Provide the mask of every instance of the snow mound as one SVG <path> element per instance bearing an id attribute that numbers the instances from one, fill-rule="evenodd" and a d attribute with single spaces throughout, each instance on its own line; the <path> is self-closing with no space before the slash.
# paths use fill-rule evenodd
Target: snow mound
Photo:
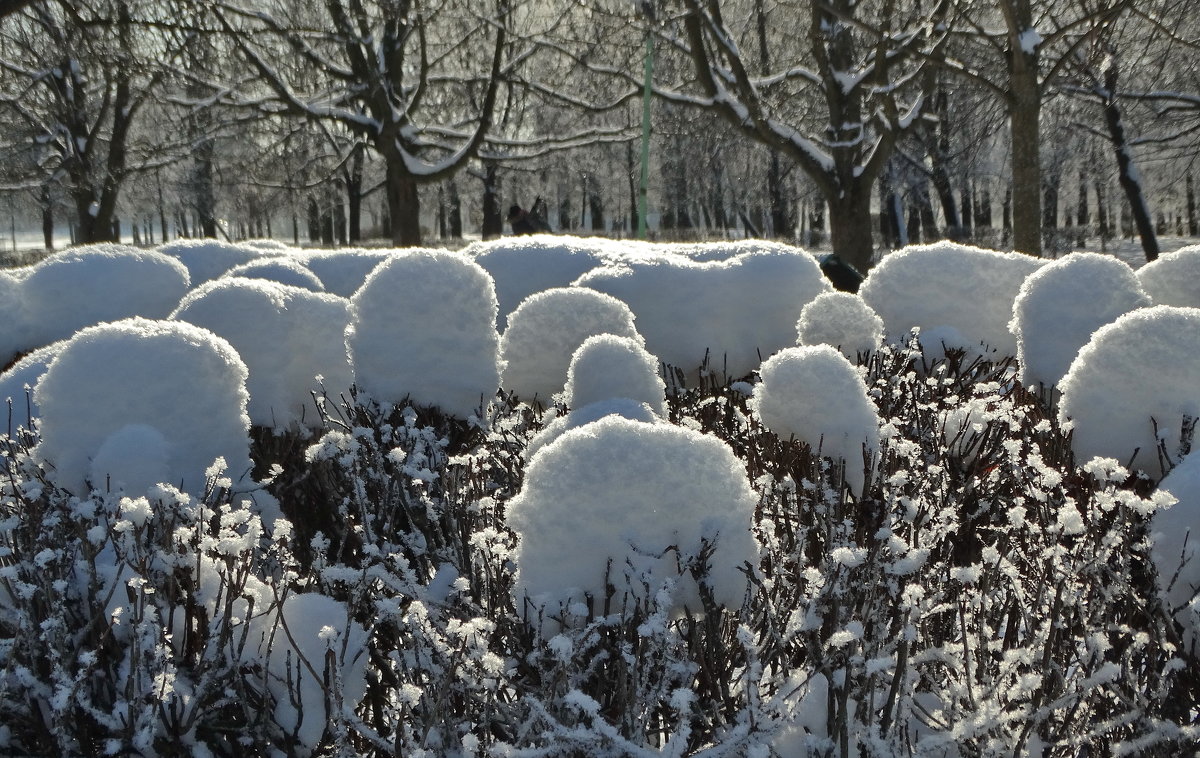
<path id="1" fill-rule="evenodd" d="M 1015 356 L 1018 344 L 1006 326 L 1011 319 L 1013 302 L 1024 279 L 1042 266 L 1045 261 L 1020 253 L 1004 253 L 947 242 L 910 246 L 886 255 L 869 273 L 858 293 L 883 320 L 888 339 L 905 339 L 914 325 L 922 329 L 922 343 L 931 349 L 941 339 L 949 339 L 947 348 L 966 348 L 970 355 L 982 355 L 981 343 L 1002 356 Z M 955 331 L 942 331 L 940 327 L 949 327 Z"/>
<path id="2" fill-rule="evenodd" d="M 1200 245 L 1191 245 L 1163 255 L 1138 269 L 1137 276 L 1142 287 L 1156 305 L 1171 305 L 1185 307 L 1200 307 Z"/>
<path id="3" fill-rule="evenodd" d="M 352 297 L 373 270 L 397 251 L 391 250 L 370 250 L 353 248 L 306 253 L 296 258 L 322 282 L 327 292 L 347 298 Z"/>
<path id="4" fill-rule="evenodd" d="M 530 460 L 541 450 L 560 437 L 566 432 L 609 416 L 616 416 L 634 421 L 649 423 L 665 423 L 662 416 L 651 405 L 628 398 L 618 397 L 594 402 L 573 409 L 567 414 L 554 418 L 531 439 L 525 449 L 525 460 Z"/>
<path id="5" fill-rule="evenodd" d="M 281 241 L 267 238 L 255 238 L 241 241 L 239 244 L 255 249 L 267 251 L 273 253 L 287 253 L 298 249 Z"/>
<path id="6" fill-rule="evenodd" d="M 34 346 L 33 331 L 26 313 L 22 284 L 23 279 L 16 277 L 5 271 L 0 271 L 0 324 L 4 324 L 0 331 L 0 369 L 7 367 L 20 354 L 26 352 Z"/>
<path id="7" fill-rule="evenodd" d="M 1168 492 L 1177 502 L 1169 508 L 1157 510 L 1151 520 L 1152 559 L 1156 567 L 1160 594 L 1169 610 L 1180 623 L 1185 633 L 1185 646 L 1193 656 L 1200 639 L 1200 554 L 1200 455 L 1194 452 L 1184 458 L 1160 483 L 1160 491 Z"/>
<path id="8" fill-rule="evenodd" d="M 1160 438 L 1171 458 L 1177 456 L 1184 415 L 1200 418 L 1200 309 L 1169 306 L 1154 306 L 1133 311 L 1098 329 L 1078 354 L 1059 386 L 1061 399 L 1058 410 L 1060 420 L 1074 420 L 1073 446 L 1078 461 L 1107 456 L 1127 464 L 1137 449 L 1132 465 L 1156 477 L 1162 474 L 1156 451 Z"/>
<path id="9" fill-rule="evenodd" d="M 66 344 L 66 339 L 40 348 L 22 358 L 0 375 L 0 414 L 7 410 L 3 404 L 7 401 L 11 401 L 12 415 L 9 420 L 12 427 L 21 426 L 27 428 L 41 416 L 40 406 L 26 389 L 32 390 L 38 383 L 50 364 Z M 15 430 L 10 428 L 6 430 L 10 433 Z"/>
<path id="10" fill-rule="evenodd" d="M 823 293 L 804 306 L 797 324 L 798 341 L 800 345 L 812 345 L 825 344 L 839 348 L 849 359 L 855 360 L 859 354 L 878 349 L 884 338 L 884 322 L 859 295 L 837 291 Z"/>
<path id="11" fill-rule="evenodd" d="M 614 398 L 625 398 L 648 405 L 659 417 L 666 418 L 668 414 L 664 383 L 660 375 L 658 361 L 643 348 L 640 340 L 608 334 L 591 337 L 582 343 L 573 355 L 568 369 L 564 397 L 567 407 L 575 408 Z"/>
<path id="12" fill-rule="evenodd" d="M 536 293 L 568 285 L 580 276 L 611 258 L 610 242 L 606 240 L 558 235 L 527 235 L 473 243 L 463 250 L 494 278 L 498 305 L 499 325 L 509 324 L 508 317 L 528 297 Z"/>
<path id="13" fill-rule="evenodd" d="M 573 352 L 589 337 L 601 334 L 612 334 L 642 340 L 635 327 L 633 314 L 625 303 L 613 297 L 584 288 L 555 288 L 531 295 L 510 314 L 507 327 L 500 341 L 501 358 L 504 364 L 501 386 L 530 402 L 536 397 L 547 403 L 552 395 L 562 391 Z"/>
<path id="14" fill-rule="evenodd" d="M 272 255 L 272 251 L 249 245 L 224 242 L 213 239 L 180 239 L 157 246 L 158 252 L 172 257 L 180 261 L 190 273 L 191 285 L 195 287 L 218 277 L 233 267 L 264 257 Z"/>
<path id="15" fill-rule="evenodd" d="M 253 424 L 283 431 L 301 423 L 313 428 L 321 424 L 310 394 L 320 387 L 314 378 L 320 374 L 331 397 L 349 390 L 353 379 L 343 335 L 349 322 L 349 302 L 343 298 L 260 279 L 221 277 L 189 293 L 171 317 L 207 329 L 227 340 L 239 352 L 248 369 L 249 415 Z"/>
<path id="16" fill-rule="evenodd" d="M 222 278 L 235 277 L 262 279 L 305 289 L 314 292 L 325 292 L 325 287 L 319 278 L 295 259 L 288 257 L 279 256 L 271 258 L 259 259 L 234 267 L 221 276 Z"/>
<path id="17" fill-rule="evenodd" d="M 254 629 L 267 665 L 267 687 L 275 701 L 274 720 L 285 732 L 296 736 L 296 755 L 311 756 L 333 715 L 329 711 L 329 704 L 338 700 L 326 697 L 325 680 L 340 680 L 342 713 L 349 716 L 365 696 L 367 687 L 366 673 L 368 634 L 361 625 L 348 618 L 345 604 L 327 596 L 316 593 L 301 593 L 288 596 L 275 611 L 255 620 Z M 335 670 L 327 671 L 327 655 L 332 650 Z"/>
<path id="18" fill-rule="evenodd" d="M 499 337 L 495 329 L 496 301 L 492 280 L 484 269 L 462 254 L 416 249 L 395 254 L 373 271 L 351 301 L 351 322 L 345 335 L 358 387 L 381 404 L 397 404 L 409 396 L 416 405 L 440 407 L 444 412 L 465 418 L 495 395 L 500 385 Z"/>
<path id="19" fill-rule="evenodd" d="M 1150 298 L 1142 291 L 1132 267 L 1112 256 L 1093 253 L 1072 253 L 1043 267 L 1029 276 L 1022 285 L 1014 302 L 1010 329 L 1017 338 L 1018 379 L 1028 386 L 1055 386 L 1066 373 L 1079 350 L 1097 329 L 1129 311 L 1150 305 Z"/>
<path id="20" fill-rule="evenodd" d="M 158 482 L 142 478 L 150 471 L 187 492 L 201 493 L 206 483 L 206 471 L 219 456 L 224 458 L 229 476 L 236 481 L 250 470 L 245 364 L 228 342 L 206 330 L 186 323 L 135 318 L 86 328 L 69 339 L 35 388 L 34 399 L 41 407 L 41 440 L 35 452 L 61 487 L 81 496 L 87 494 L 89 484 L 102 488 L 106 480 L 130 493 L 141 493 Z M 120 456 L 134 444 L 150 444 L 130 460 Z M 141 455 L 160 459 L 152 466 L 141 466 L 137 460 Z"/>
<path id="21" fill-rule="evenodd" d="M 831 288 L 814 257 L 802 250 L 780 244 L 740 254 L 723 261 L 700 263 L 674 255 L 629 259 L 600 267 L 579 278 L 576 284 L 611 294 L 630 305 L 649 351 L 666 363 L 687 373 L 694 380 L 707 353 L 709 369 L 733 379 L 750 373 L 766 355 L 794 344 L 796 323 L 805 304 Z"/>
<path id="22" fill-rule="evenodd" d="M 651 424 L 610 416 L 564 433 L 529 461 L 522 491 L 508 503 L 509 522 L 520 537 L 514 556 L 518 570 L 515 590 L 518 608 L 526 595 L 551 618 L 590 595 L 594 612 L 604 614 L 606 568 L 612 561 L 608 579 L 616 589 L 609 612 L 617 612 L 627 602 L 646 601 L 642 579 L 647 577 L 652 594 L 667 580 L 678 580 L 672 608 L 699 610 L 698 586 L 686 566 L 701 553 L 702 540 L 715 541 L 705 578 L 718 602 L 729 607 L 740 607 L 747 582 L 737 567 L 757 561 L 758 548 L 750 530 L 756 499 L 743 466 L 724 442 L 694 431 L 666 424 Z"/>
<path id="23" fill-rule="evenodd" d="M 34 343 L 26 348 L 40 346 L 69 337 L 83 327 L 134 316 L 156 319 L 165 317 L 189 289 L 189 274 L 182 265 L 167 256 L 122 245 L 101 244 L 74 248 L 52 255 L 33 267 L 21 283 L 24 312 Z"/>
<path id="24" fill-rule="evenodd" d="M 877 412 L 868 395 L 866 384 L 857 370 L 840 351 L 828 345 L 789 348 L 766 360 L 758 370 L 762 380 L 750 401 L 750 408 L 768 429 L 783 438 L 794 437 L 834 460 L 845 459 L 845 480 L 856 494 L 862 492 L 866 483 L 863 461 L 864 444 L 868 454 L 874 455 L 880 448 L 879 423 Z"/>

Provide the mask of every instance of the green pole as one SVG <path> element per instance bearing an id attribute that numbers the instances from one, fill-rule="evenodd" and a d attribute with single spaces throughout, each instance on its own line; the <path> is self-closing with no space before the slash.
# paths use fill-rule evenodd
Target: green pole
<path id="1" fill-rule="evenodd" d="M 647 198 L 649 171 L 649 160 L 651 125 L 651 99 L 653 64 L 653 37 L 651 31 L 647 29 L 644 72 L 643 115 L 641 153 L 641 167 L 638 206 L 638 238 L 647 239 Z"/>

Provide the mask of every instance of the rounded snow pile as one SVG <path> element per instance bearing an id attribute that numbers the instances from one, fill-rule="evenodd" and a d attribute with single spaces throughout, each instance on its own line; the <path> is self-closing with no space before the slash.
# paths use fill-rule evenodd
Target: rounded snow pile
<path id="1" fill-rule="evenodd" d="M 229 343 L 208 331 L 187 323 L 136 318 L 87 328 L 70 339 L 50 365 L 35 390 L 34 398 L 41 408 L 41 440 L 35 452 L 39 460 L 51 463 L 53 477 L 60 486 L 81 496 L 87 494 L 87 483 L 99 488 L 124 485 L 127 492 L 138 493 L 159 482 L 171 483 L 190 493 L 203 493 L 207 470 L 219 456 L 225 459 L 228 475 L 235 481 L 250 471 L 245 363 Z"/>
<path id="2" fill-rule="evenodd" d="M 250 245 L 223 242 L 213 239 L 180 239 L 160 245 L 157 249 L 159 253 L 178 259 L 187 269 L 191 278 L 191 285 L 195 287 L 218 277 L 233 267 L 261 258 L 279 254 L 272 251 L 263 249 Z"/>
<path id="3" fill-rule="evenodd" d="M 1060 385 L 1061 399 L 1058 410 L 1060 420 L 1074 420 L 1073 446 L 1078 460 L 1084 462 L 1098 455 L 1127 463 L 1137 449 L 1132 465 L 1153 475 L 1161 475 L 1156 448 L 1161 438 L 1169 456 L 1177 456 L 1184 416 L 1200 418 L 1200 309 L 1169 306 L 1154 306 L 1133 311 L 1098 329 L 1078 354 Z"/>
<path id="4" fill-rule="evenodd" d="M 349 299 L 361 286 L 372 271 L 396 252 L 387 250 L 343 249 L 313 252 L 298 256 L 298 260 L 322 282 L 326 291 Z"/>
<path id="5" fill-rule="evenodd" d="M 869 454 L 875 454 L 880 448 L 879 419 L 862 377 L 842 353 L 828 345 L 793 347 L 780 352 L 763 363 L 759 371 L 762 380 L 750 401 L 751 409 L 768 429 L 783 438 L 793 437 L 808 444 L 824 456 L 845 460 L 845 480 L 855 493 L 861 493 L 865 485 L 863 458 L 864 444 Z"/>
<path id="6" fill-rule="evenodd" d="M 319 387 L 314 377 L 320 374 L 331 397 L 349 390 L 353 380 L 343 335 L 349 322 L 349 302 L 343 298 L 259 279 L 221 277 L 189 293 L 171 317 L 212 331 L 225 339 L 237 349 L 248 368 L 249 414 L 252 424 L 284 430 L 302 422 L 311 427 L 320 424 L 311 393 Z"/>
<path id="7" fill-rule="evenodd" d="M 0 375 L 0 414 L 6 411 L 5 403 L 11 400 L 14 424 L 30 429 L 31 423 L 41 417 L 40 407 L 27 392 L 36 386 L 50 364 L 66 344 L 67 340 L 62 340 L 38 349 L 22 358 Z"/>
<path id="8" fill-rule="evenodd" d="M 576 284 L 611 294 L 630 305 L 648 350 L 666 363 L 695 377 L 707 354 L 709 370 L 734 378 L 749 374 L 765 356 L 795 343 L 795 328 L 803 306 L 818 295 L 831 289 L 815 258 L 801 249 L 764 243 L 762 249 L 717 262 L 699 263 L 674 255 L 627 260 L 598 268 L 582 276 Z"/>
<path id="9" fill-rule="evenodd" d="M 1011 319 L 1013 302 L 1023 281 L 1045 262 L 1022 253 L 1002 253 L 949 242 L 910 246 L 886 255 L 871 271 L 858 293 L 883 320 L 889 339 L 904 339 L 913 327 L 920 327 L 926 348 L 934 351 L 944 341 L 947 348 L 966 348 L 972 355 L 981 353 L 981 343 L 1003 356 L 1015 355 L 1018 345 L 1006 326 Z"/>
<path id="10" fill-rule="evenodd" d="M 325 292 L 324 285 L 317 276 L 294 259 L 289 257 L 277 256 L 278 257 L 260 259 L 236 266 L 223 274 L 221 278 L 236 277 L 262 279 L 305 289 L 314 292 Z"/>
<path id="11" fill-rule="evenodd" d="M 1151 298 L 1156 305 L 1171 305 L 1185 307 L 1200 307 L 1200 245 L 1191 245 L 1163 255 L 1138 269 L 1137 276 L 1143 289 Z"/>
<path id="12" fill-rule="evenodd" d="M 800 345 L 814 345 L 825 344 L 839 348 L 850 359 L 856 359 L 858 354 L 877 350 L 883 341 L 884 331 L 883 321 L 859 295 L 845 292 L 825 292 L 804 306 L 797 324 L 798 341 Z"/>
<path id="13" fill-rule="evenodd" d="M 496 301 L 492 280 L 485 270 L 463 255 L 442 251 L 412 250 L 395 254 L 375 269 L 351 300 L 351 322 L 345 334 L 358 387 L 384 405 L 396 404 L 408 397 L 419 406 L 438 406 L 446 413 L 465 418 L 495 395 L 500 385 L 499 337 L 495 329 Z"/>
<path id="14" fill-rule="evenodd" d="M 1179 621 L 1185 632 L 1185 649 L 1194 656 L 1199 651 L 1195 649 L 1200 640 L 1200 529 L 1200 455 L 1193 452 L 1184 458 L 1160 483 L 1160 489 L 1170 493 L 1177 501 L 1169 508 L 1156 511 L 1151 522 L 1152 558 L 1157 570 L 1159 590 L 1168 610 Z"/>
<path id="15" fill-rule="evenodd" d="M 4 271 L 0 271 L 0 322 L 3 326 L 0 330 L 0 370 L 9 365 L 17 355 L 26 352 L 35 346 L 32 329 L 25 311 L 24 297 L 21 286 L 22 280 Z"/>
<path id="16" fill-rule="evenodd" d="M 177 261 L 157 253 L 115 244 L 102 244 L 74 248 L 52 255 L 33 267 L 20 283 L 25 316 L 34 341 L 29 347 L 36 347 L 69 337 L 83 327 L 133 316 L 155 319 L 165 317 L 189 289 L 189 272 Z"/>
<path id="17" fill-rule="evenodd" d="M 509 323 L 508 316 L 527 298 L 536 293 L 568 285 L 584 273 L 600 265 L 612 256 L 606 252 L 613 244 L 607 240 L 556 235 L 527 235 L 473 243 L 463 250 L 494 278 L 501 325 Z"/>
<path id="18" fill-rule="evenodd" d="M 569 413 L 554 418 L 534 435 L 527 444 L 524 451 L 525 461 L 532 460 L 535 455 L 570 430 L 592 423 L 609 416 L 616 416 L 641 423 L 666 423 L 663 416 L 648 404 L 624 397 L 616 397 L 593 402 L 571 409 Z"/>
<path id="19" fill-rule="evenodd" d="M 1093 253 L 1072 253 L 1043 267 L 1029 276 L 1022 285 L 1014 302 L 1010 329 L 1016 337 L 1018 345 L 1019 380 L 1028 386 L 1055 386 L 1066 373 L 1079 350 L 1098 328 L 1135 309 L 1151 305 L 1150 299 L 1142 290 L 1133 269 L 1115 257 Z"/>
<path id="20" fill-rule="evenodd" d="M 668 413 L 665 395 L 665 385 L 659 373 L 657 360 L 643 348 L 640 340 L 609 334 L 590 337 L 581 344 L 572 357 L 568 368 L 564 399 L 569 408 L 575 409 L 600 401 L 616 398 L 624 398 L 647 404 L 659 417 L 666 418 Z"/>
<path id="21" fill-rule="evenodd" d="M 521 398 L 531 402 L 535 396 L 547 404 L 552 395 L 562 391 L 572 354 L 589 337 L 605 333 L 641 340 L 635 327 L 633 314 L 625 303 L 613 297 L 584 288 L 556 288 L 533 294 L 521 303 L 509 316 L 509 324 L 499 343 L 504 366 L 501 383 L 504 389 L 515 393 Z"/>
<path id="22" fill-rule="evenodd" d="M 667 579 L 679 579 L 673 608 L 700 609 L 698 588 L 688 566 L 701 553 L 703 540 L 714 544 L 705 578 L 717 602 L 733 607 L 740 606 L 747 582 L 737 567 L 757 560 L 758 549 L 750 528 L 756 500 L 743 466 L 726 444 L 711 436 L 667 424 L 649 424 L 611 416 L 569 431 L 541 450 L 528 464 L 523 490 L 508 504 L 509 521 L 520 537 L 514 556 L 518 569 L 516 591 L 518 608 L 526 595 L 537 605 L 545 605 L 548 618 L 591 595 L 594 613 L 604 613 L 606 569 L 611 566 L 607 579 L 616 589 L 609 612 L 618 612 L 627 600 L 645 600 L 643 580 L 648 578 L 651 594 Z"/>

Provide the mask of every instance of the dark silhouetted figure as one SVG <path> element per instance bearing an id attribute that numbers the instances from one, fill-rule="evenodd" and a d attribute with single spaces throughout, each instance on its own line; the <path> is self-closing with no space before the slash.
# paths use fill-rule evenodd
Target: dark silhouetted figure
<path id="1" fill-rule="evenodd" d="M 550 227 L 546 218 L 547 208 L 545 201 L 539 196 L 529 211 L 525 210 L 518 205 L 514 205 L 510 207 L 507 217 L 514 235 L 523 235 L 550 232 Z"/>

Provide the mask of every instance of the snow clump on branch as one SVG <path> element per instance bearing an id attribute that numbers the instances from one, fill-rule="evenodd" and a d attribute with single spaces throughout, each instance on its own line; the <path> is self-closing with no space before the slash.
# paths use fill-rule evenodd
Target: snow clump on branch
<path id="1" fill-rule="evenodd" d="M 1013 306 L 1013 316 L 1009 328 L 1017 338 L 1018 379 L 1028 386 L 1055 386 L 1066 373 L 1079 350 L 1097 329 L 1131 310 L 1151 305 L 1150 298 L 1142 291 L 1134 271 L 1125 263 L 1111 256 L 1092 253 L 1072 253 L 1043 267 L 1029 276 L 1021 286 Z"/>
<path id="2" fill-rule="evenodd" d="M 407 397 L 418 406 L 437 406 L 447 413 L 466 419 L 494 396 L 500 385 L 499 337 L 495 327 L 497 305 L 492 279 L 482 267 L 463 255 L 442 251 L 416 249 L 393 255 L 373 271 L 351 301 L 351 321 L 345 336 L 359 389 L 383 405 L 399 404 Z"/>

